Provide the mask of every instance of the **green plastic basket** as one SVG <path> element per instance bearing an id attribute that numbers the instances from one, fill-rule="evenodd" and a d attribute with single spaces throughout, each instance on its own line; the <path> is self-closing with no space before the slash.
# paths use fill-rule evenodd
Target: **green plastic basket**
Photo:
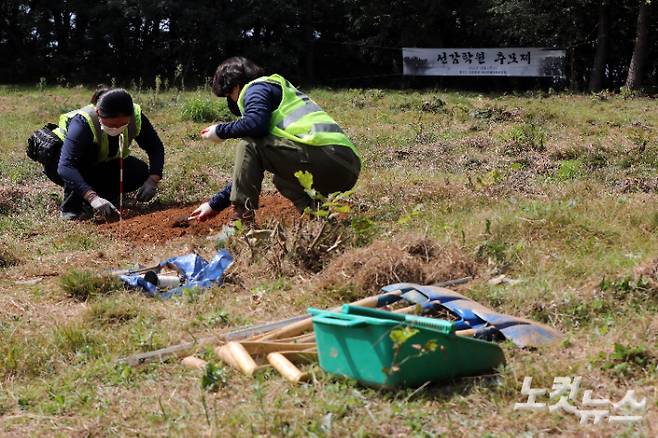
<path id="1" fill-rule="evenodd" d="M 428 382 L 447 380 L 462 376 L 482 374 L 505 363 L 504 355 L 499 346 L 493 343 L 456 335 L 451 321 L 400 314 L 358 306 L 344 305 L 339 313 L 309 308 L 315 331 L 320 367 L 327 372 L 351 378 L 368 385 L 391 387 L 407 386 L 416 387 Z"/>

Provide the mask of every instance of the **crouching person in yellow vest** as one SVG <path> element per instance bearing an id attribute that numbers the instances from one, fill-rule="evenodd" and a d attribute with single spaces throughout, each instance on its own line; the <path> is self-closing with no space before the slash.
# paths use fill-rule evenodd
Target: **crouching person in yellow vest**
<path id="1" fill-rule="evenodd" d="M 63 219 L 72 220 L 89 218 L 94 211 L 105 217 L 110 217 L 118 214 L 120 190 L 124 193 L 136 191 L 136 200 L 146 202 L 153 198 L 162 175 L 164 160 L 164 147 L 154 128 L 127 91 L 122 89 L 101 89 L 94 94 L 89 106 L 61 115 L 58 128 L 52 131 L 64 141 L 59 159 L 44 165 L 44 173 L 54 182 L 65 189 L 60 215 Z M 133 140 L 148 154 L 149 164 L 130 155 L 130 146 Z M 119 181 L 121 165 L 123 166 L 123 182 Z"/>
<path id="2" fill-rule="evenodd" d="M 314 203 L 294 175 L 298 171 L 309 171 L 313 176 L 314 189 L 324 195 L 350 190 L 357 182 L 361 165 L 357 149 L 337 123 L 311 99 L 279 74 L 265 76 L 262 68 L 244 57 L 232 57 L 220 64 L 215 73 L 212 87 L 213 93 L 219 97 L 226 97 L 229 109 L 240 118 L 236 121 L 209 126 L 200 133 L 202 138 L 216 142 L 229 138 L 242 138 L 236 150 L 232 182 L 207 202 L 198 207 L 191 215 L 200 221 L 204 221 L 230 205 L 234 208 L 233 220 L 253 221 L 254 210 L 258 208 L 259 196 L 265 171 L 273 173 L 273 183 L 279 192 L 288 199 L 302 212 L 307 207 L 314 208 Z"/>

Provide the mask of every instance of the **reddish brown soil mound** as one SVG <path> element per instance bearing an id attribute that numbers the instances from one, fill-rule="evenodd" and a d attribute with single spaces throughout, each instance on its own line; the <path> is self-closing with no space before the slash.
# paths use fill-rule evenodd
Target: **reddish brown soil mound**
<path id="1" fill-rule="evenodd" d="M 123 220 L 99 225 L 100 230 L 111 234 L 119 238 L 141 243 L 159 243 L 183 236 L 203 236 L 219 232 L 222 226 L 230 221 L 232 209 L 226 209 L 217 216 L 205 222 L 199 223 L 195 221 L 186 222 L 185 220 L 198 204 L 188 206 L 171 208 L 146 214 L 132 216 L 131 212 L 127 213 L 128 218 Z M 276 193 L 262 195 L 260 201 L 260 207 L 256 212 L 256 222 L 260 225 L 269 220 L 275 219 L 285 223 L 290 223 L 300 215 L 293 205 L 285 198 Z"/>

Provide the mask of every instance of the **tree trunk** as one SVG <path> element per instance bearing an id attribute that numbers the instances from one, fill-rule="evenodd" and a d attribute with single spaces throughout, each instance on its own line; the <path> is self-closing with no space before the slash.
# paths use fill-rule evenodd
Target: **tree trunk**
<path id="1" fill-rule="evenodd" d="M 576 47 L 569 49 L 570 63 L 570 75 L 569 84 L 570 90 L 574 92 L 578 91 L 579 84 L 578 83 L 578 79 L 576 65 L 576 57 L 575 53 Z"/>
<path id="2" fill-rule="evenodd" d="M 304 2 L 304 10 L 302 14 L 301 13 L 303 22 L 302 26 L 304 37 L 305 52 L 304 55 L 304 63 L 305 75 L 304 82 L 311 86 L 314 82 L 314 38 L 313 17 L 313 2 L 308 0 Z"/>
<path id="3" fill-rule="evenodd" d="M 609 28 L 609 3 L 607 0 L 603 0 L 599 7 L 598 29 L 596 50 L 590 75 L 589 90 L 591 92 L 601 91 L 603 84 L 604 71 L 608 52 Z"/>
<path id="4" fill-rule="evenodd" d="M 640 4 L 637 23 L 635 45 L 631 61 L 629 66 L 626 84 L 627 89 L 632 90 L 638 89 L 641 85 L 643 71 L 648 52 L 648 34 L 650 10 L 650 4 L 645 0 L 640 0 Z"/>

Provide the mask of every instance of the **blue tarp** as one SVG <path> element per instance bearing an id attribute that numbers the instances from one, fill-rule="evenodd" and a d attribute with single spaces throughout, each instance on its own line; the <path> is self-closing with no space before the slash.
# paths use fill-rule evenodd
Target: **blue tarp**
<path id="1" fill-rule="evenodd" d="M 147 295 L 164 299 L 168 299 L 174 296 L 178 296 L 183 294 L 184 290 L 196 288 L 206 288 L 217 284 L 221 284 L 221 277 L 233 261 L 232 256 L 225 250 L 220 250 L 213 258 L 210 263 L 196 253 L 192 253 L 180 256 L 170 258 L 160 263 L 158 270 L 168 267 L 176 270 L 183 280 L 183 285 L 166 290 L 159 289 L 154 285 L 144 280 L 143 274 L 139 274 L 121 275 L 120 278 L 130 287 L 137 288 L 141 288 Z"/>

